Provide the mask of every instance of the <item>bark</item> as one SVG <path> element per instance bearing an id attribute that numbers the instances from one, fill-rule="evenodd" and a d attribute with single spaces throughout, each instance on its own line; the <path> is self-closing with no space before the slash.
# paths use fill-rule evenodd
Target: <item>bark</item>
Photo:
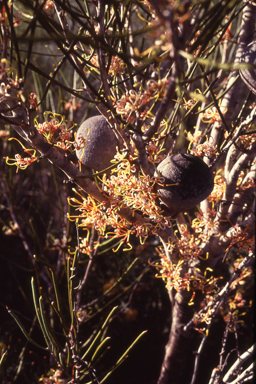
<path id="1" fill-rule="evenodd" d="M 181 291 L 176 293 L 173 299 L 172 322 L 169 339 L 165 349 L 165 355 L 161 369 L 161 372 L 158 380 L 158 384 L 185 384 L 190 382 L 192 375 L 192 369 L 191 362 L 195 359 L 191 358 L 195 344 L 195 339 L 196 333 L 189 331 L 184 332 L 183 329 L 184 325 L 188 323 L 193 316 L 194 310 L 191 306 L 187 306 L 191 297 L 191 293 L 186 291 Z"/>

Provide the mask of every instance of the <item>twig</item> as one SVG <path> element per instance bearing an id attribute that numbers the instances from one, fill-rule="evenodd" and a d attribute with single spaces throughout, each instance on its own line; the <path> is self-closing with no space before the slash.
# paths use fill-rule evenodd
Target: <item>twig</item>
<path id="1" fill-rule="evenodd" d="M 83 280 L 81 281 L 77 290 L 76 301 L 76 310 L 78 310 L 80 306 L 82 291 L 86 283 L 89 273 L 91 267 L 93 262 L 93 260 L 96 256 L 97 254 L 98 248 L 96 248 L 90 253 L 89 258 L 89 259 L 84 275 Z M 92 230 L 90 241 L 89 244 L 89 248 L 92 249 L 93 249 L 93 245 L 94 239 L 96 232 L 94 227 Z M 98 242 L 99 240 L 99 235 L 98 237 Z"/>
<path id="2" fill-rule="evenodd" d="M 194 384 L 196 379 L 197 372 L 199 367 L 199 359 L 201 355 L 204 345 L 207 339 L 207 335 L 205 335 L 202 340 L 198 349 L 196 353 L 196 356 L 194 365 L 194 369 L 192 379 L 190 384 Z M 207 327 L 207 331 L 209 331 L 210 323 Z"/>

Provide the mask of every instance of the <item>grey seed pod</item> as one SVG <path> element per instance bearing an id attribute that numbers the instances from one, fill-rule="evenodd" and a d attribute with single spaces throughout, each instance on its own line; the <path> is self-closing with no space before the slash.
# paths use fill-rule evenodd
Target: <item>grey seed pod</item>
<path id="1" fill-rule="evenodd" d="M 77 139 L 81 135 L 86 138 L 86 142 L 85 147 L 76 151 L 76 155 L 78 159 L 81 159 L 83 165 L 90 169 L 92 169 L 95 171 L 101 171 L 107 168 L 112 165 L 111 161 L 116 154 L 116 147 L 118 147 L 118 141 L 114 133 L 110 127 L 107 121 L 103 116 L 99 115 L 90 118 L 84 121 L 77 131 Z"/>
<path id="2" fill-rule="evenodd" d="M 211 171 L 201 158 L 188 154 L 177 154 L 172 156 L 168 156 L 159 164 L 155 173 L 155 177 L 159 174 L 165 178 L 164 186 L 158 184 L 157 189 L 158 195 L 162 203 L 169 208 L 171 212 L 176 213 L 186 211 L 194 207 L 206 198 L 210 194 L 213 189 L 214 183 L 213 175 Z M 171 185 L 173 184 L 179 184 L 177 185 Z"/>
<path id="3" fill-rule="evenodd" d="M 256 68 L 252 69 L 241 69 L 239 72 L 242 79 L 245 83 L 252 91 L 255 95 L 256 93 Z M 241 63 L 252 64 L 256 65 L 256 42 L 252 42 L 245 48 L 240 59 Z"/>

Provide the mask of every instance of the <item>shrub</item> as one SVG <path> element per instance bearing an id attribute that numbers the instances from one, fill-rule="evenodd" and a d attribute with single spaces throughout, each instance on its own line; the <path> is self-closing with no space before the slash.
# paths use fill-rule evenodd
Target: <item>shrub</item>
<path id="1" fill-rule="evenodd" d="M 121 383 L 129 383 L 129 376 L 113 373 L 125 359 L 143 347 L 143 339 L 153 340 L 146 353 L 167 341 L 162 365 L 149 364 L 145 371 L 160 371 L 159 378 L 151 377 L 157 384 L 202 383 L 232 383 L 252 380 L 252 303 L 255 215 L 255 128 L 253 124 L 256 112 L 254 100 L 254 58 L 248 58 L 255 31 L 255 3 L 235 0 L 126 1 L 28 1 L 9 2 L 5 0 L 0 3 L 1 27 L 1 99 L 0 103 L 1 141 L 1 256 L 5 293 L 1 301 L 9 310 L 4 313 L 1 366 L 3 382 L 84 383 L 103 383 L 109 376 Z M 116 336 L 123 333 L 122 328 L 134 330 L 129 344 Z M 166 297 L 171 308 L 169 340 L 164 333 L 168 322 Z M 109 352 L 109 334 L 121 350 Z M 149 384 L 150 375 L 136 378 Z M 18 341 L 22 331 L 25 336 L 25 345 Z M 158 307 L 157 320 L 149 319 Z"/>

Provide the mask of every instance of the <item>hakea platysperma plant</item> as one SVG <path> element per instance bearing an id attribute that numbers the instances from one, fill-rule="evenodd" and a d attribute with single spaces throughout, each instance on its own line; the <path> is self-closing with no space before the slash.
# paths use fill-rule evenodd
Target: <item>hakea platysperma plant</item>
<path id="1" fill-rule="evenodd" d="M 248 326 L 247 312 L 251 311 L 252 264 L 254 252 L 256 149 L 254 83 L 255 65 L 255 2 L 171 0 L 161 1 L 81 1 L 30 1 L 0 2 L 1 43 L 0 80 L 0 137 L 2 150 L 0 207 L 4 217 L 1 222 L 4 235 L 19 235 L 30 263 L 28 269 L 33 274 L 31 285 L 37 324 L 42 331 L 43 341 L 37 343 L 20 316 L 8 309 L 30 343 L 50 355 L 48 368 L 39 381 L 46 383 L 103 383 L 125 358 L 128 348 L 108 371 L 101 372 L 101 362 L 108 348 L 109 337 L 104 336 L 113 318 L 122 316 L 129 321 L 137 321 L 139 311 L 132 307 L 134 293 L 148 270 L 163 280 L 172 305 L 170 337 L 166 349 L 158 384 L 197 383 L 205 344 L 216 320 L 221 318 L 225 328 L 216 368 L 209 358 L 209 384 L 233 383 L 252 376 L 252 365 L 242 367 L 247 358 L 252 356 L 252 349 L 244 342 L 245 355 L 239 348 L 239 332 Z M 103 254 L 108 258 L 132 258 L 130 265 L 120 266 L 120 271 L 107 271 L 110 280 L 103 284 L 103 293 L 87 301 L 86 285 L 98 266 L 98 258 Z M 81 329 L 102 313 L 106 316 L 97 330 L 85 343 Z M 238 360 L 232 366 L 228 341 L 233 336 L 236 343 L 235 351 Z M 146 267 L 136 277 L 133 269 L 139 255 L 143 265 L 147 253 Z M 11 379 L 5 368 L 6 382 L 15 382 L 20 372 L 19 367 Z M 63 171 L 65 184 L 56 176 L 55 167 Z M 34 171 L 33 184 L 21 181 Z M 39 225 L 34 226 L 31 214 L 40 216 Z M 114 302 L 121 307 L 107 310 Z M 4 366 L 5 352 L 0 365 Z"/>

